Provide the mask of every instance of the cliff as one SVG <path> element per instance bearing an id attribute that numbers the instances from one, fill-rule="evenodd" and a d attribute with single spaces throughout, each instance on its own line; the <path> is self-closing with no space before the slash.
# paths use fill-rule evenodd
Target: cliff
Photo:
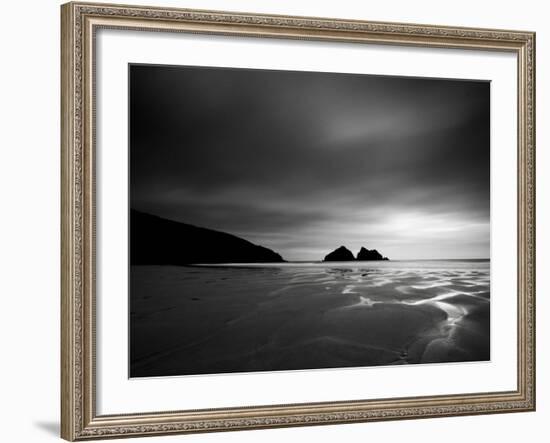
<path id="1" fill-rule="evenodd" d="M 275 252 L 267 248 L 256 245 L 246 240 L 230 234 L 174 221 L 143 213 L 135 210 L 131 210 L 130 217 L 130 264 L 135 265 L 180 265 L 204 263 L 251 263 L 284 262 L 283 258 Z"/>

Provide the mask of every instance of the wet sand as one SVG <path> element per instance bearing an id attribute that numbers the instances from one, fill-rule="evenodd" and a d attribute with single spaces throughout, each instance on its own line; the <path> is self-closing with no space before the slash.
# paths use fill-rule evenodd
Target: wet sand
<path id="1" fill-rule="evenodd" d="M 130 372 L 132 377 L 306 369 L 446 362 L 485 361 L 490 359 L 489 325 L 490 303 L 488 262 L 461 267 L 448 264 L 441 268 L 380 266 L 365 264 L 320 266 L 186 267 L 156 266 L 131 266 L 130 331 L 131 340 Z"/>

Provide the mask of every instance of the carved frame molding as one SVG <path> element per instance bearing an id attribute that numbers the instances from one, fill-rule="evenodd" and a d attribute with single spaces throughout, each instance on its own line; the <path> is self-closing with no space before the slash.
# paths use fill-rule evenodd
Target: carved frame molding
<path id="1" fill-rule="evenodd" d="M 61 257 L 62 263 L 61 336 L 61 436 L 69 441 L 104 438 L 342 423 L 525 411 L 535 410 L 535 34 L 531 32 L 465 28 L 428 25 L 404 24 L 192 10 L 72 2 L 62 6 L 61 65 L 62 85 L 61 110 L 62 170 Z M 163 32 L 185 32 L 230 35 L 454 48 L 514 52 L 518 60 L 518 375 L 517 391 L 505 392 L 284 405 L 101 416 L 95 413 L 95 222 L 94 119 L 95 115 L 94 36 L 98 28 L 107 28 Z"/>

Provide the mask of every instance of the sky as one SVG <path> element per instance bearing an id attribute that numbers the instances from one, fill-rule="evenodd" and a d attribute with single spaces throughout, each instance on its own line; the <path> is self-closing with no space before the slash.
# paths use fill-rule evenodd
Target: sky
<path id="1" fill-rule="evenodd" d="M 490 82 L 328 73 L 147 65 L 130 65 L 130 207 L 181 222 L 231 233 L 280 253 L 287 260 L 319 260 L 342 244 L 356 254 L 360 247 L 373 248 L 392 259 L 489 258 L 490 230 Z"/>

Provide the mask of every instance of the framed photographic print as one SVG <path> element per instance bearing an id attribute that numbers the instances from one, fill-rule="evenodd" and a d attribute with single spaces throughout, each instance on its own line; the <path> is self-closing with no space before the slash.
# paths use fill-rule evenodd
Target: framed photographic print
<path id="1" fill-rule="evenodd" d="M 75 440 L 507 412 L 532 411 L 535 405 L 535 34 L 528 32 L 97 4 L 75 2 L 62 5 L 62 438 Z"/>

